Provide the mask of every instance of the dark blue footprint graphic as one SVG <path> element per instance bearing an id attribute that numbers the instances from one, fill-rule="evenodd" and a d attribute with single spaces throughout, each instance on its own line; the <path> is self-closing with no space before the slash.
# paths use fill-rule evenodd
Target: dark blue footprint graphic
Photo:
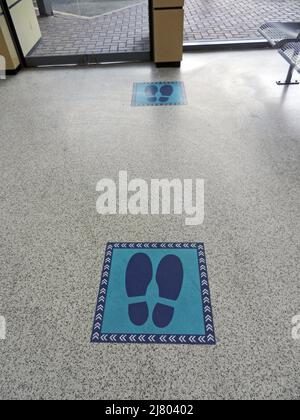
<path id="1" fill-rule="evenodd" d="M 174 88 L 169 84 L 165 84 L 159 90 L 157 86 L 155 85 L 151 85 L 146 87 L 145 89 L 145 93 L 148 101 L 154 104 L 158 101 L 162 103 L 167 103 L 169 100 L 174 91 Z M 157 95 L 159 94 L 160 96 Z"/>
<path id="2" fill-rule="evenodd" d="M 169 255 L 164 257 L 160 263 L 157 272 L 156 279 L 159 289 L 159 297 L 170 300 L 177 301 L 180 294 L 183 283 L 184 272 L 181 260 L 177 256 Z M 171 323 L 174 313 L 174 307 L 164 304 L 159 303 L 154 307 L 153 317 L 153 321 L 156 326 L 160 328 L 165 328 Z"/>
<path id="3" fill-rule="evenodd" d="M 149 85 L 151 86 L 147 86 L 145 90 L 145 93 L 149 102 L 154 103 L 156 102 L 157 98 L 156 96 L 158 92 L 158 88 L 154 85 Z"/>
<path id="4" fill-rule="evenodd" d="M 126 288 L 127 294 L 129 298 L 138 297 L 145 297 L 149 285 L 152 279 L 153 274 L 153 270 L 151 260 L 146 254 L 140 253 L 134 255 L 129 262 L 127 267 L 126 274 Z M 149 315 L 149 311 L 147 303 L 144 300 L 143 302 L 131 304 L 129 305 L 128 310 L 129 317 L 132 323 L 139 326 L 145 324 L 147 320 Z"/>
<path id="5" fill-rule="evenodd" d="M 174 90 L 172 86 L 170 85 L 165 85 L 161 87 L 160 92 L 162 96 L 159 98 L 160 102 L 164 103 L 168 102 L 168 101 L 173 93 Z"/>

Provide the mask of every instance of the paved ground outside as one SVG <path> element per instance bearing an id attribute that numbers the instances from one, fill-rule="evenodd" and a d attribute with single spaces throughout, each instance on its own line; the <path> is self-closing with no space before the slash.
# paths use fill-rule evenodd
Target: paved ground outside
<path id="1" fill-rule="evenodd" d="M 141 52 L 149 50 L 148 3 L 144 1 L 140 3 L 95 17 L 72 16 L 56 12 L 54 17 L 39 19 L 43 37 L 41 42 L 31 55 L 36 56 L 66 55 L 125 52 Z M 300 20 L 300 0 L 240 0 L 236 1 L 230 0 L 186 0 L 185 7 L 185 42 L 224 40 L 255 39 L 261 38 L 256 29 L 263 23 L 270 20 L 295 21 Z"/>
<path id="2" fill-rule="evenodd" d="M 261 37 L 257 30 L 265 21 L 296 21 L 300 20 L 300 0 L 186 0 L 185 39 L 186 42 L 201 41 L 226 40 L 251 39 L 258 39 Z"/>

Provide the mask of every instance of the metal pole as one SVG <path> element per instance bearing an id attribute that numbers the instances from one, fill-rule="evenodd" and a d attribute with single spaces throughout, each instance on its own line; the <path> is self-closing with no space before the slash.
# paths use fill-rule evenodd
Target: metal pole
<path id="1" fill-rule="evenodd" d="M 288 72 L 286 80 L 286 84 L 291 84 L 293 74 L 294 70 L 294 66 L 291 65 Z"/>
<path id="2" fill-rule="evenodd" d="M 295 66 L 294 65 L 290 65 L 289 70 L 287 75 L 286 80 L 285 82 L 280 82 L 282 81 L 277 82 L 277 85 L 281 86 L 298 85 L 299 85 L 299 82 L 297 80 L 293 82 L 292 79 L 294 71 Z"/>

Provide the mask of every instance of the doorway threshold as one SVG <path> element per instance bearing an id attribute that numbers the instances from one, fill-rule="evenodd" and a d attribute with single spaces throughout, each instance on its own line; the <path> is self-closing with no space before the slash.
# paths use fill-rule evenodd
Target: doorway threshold
<path id="1" fill-rule="evenodd" d="M 242 39 L 240 40 L 213 41 L 190 42 L 184 43 L 184 52 L 203 51 L 215 51 L 234 50 L 263 48 L 268 48 L 269 46 L 268 42 L 263 39 Z"/>
<path id="2" fill-rule="evenodd" d="M 82 65 L 99 64 L 106 63 L 139 62 L 146 62 L 150 61 L 151 57 L 150 52 L 124 52 L 124 53 L 92 54 L 77 55 L 55 56 L 32 56 L 26 57 L 26 63 L 27 67 L 55 66 L 72 65 Z"/>

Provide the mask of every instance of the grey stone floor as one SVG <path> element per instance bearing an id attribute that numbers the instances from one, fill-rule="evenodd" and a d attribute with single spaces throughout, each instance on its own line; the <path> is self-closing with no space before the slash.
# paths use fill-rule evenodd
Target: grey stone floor
<path id="1" fill-rule="evenodd" d="M 81 17 L 61 15 L 56 13 L 54 17 L 40 19 L 40 24 L 43 36 L 42 42 L 30 55 L 35 56 L 87 54 L 117 52 L 140 52 L 149 50 L 148 9 L 148 4 L 146 1 L 119 11 L 115 11 L 102 16 L 89 19 Z M 300 0 L 240 0 L 236 1 L 230 0 L 186 0 L 185 7 L 185 42 L 223 40 L 256 39 L 260 37 L 257 30 L 262 23 L 269 20 L 300 20 Z"/>
<path id="2" fill-rule="evenodd" d="M 0 314 L 7 320 L 7 340 L 0 342 L 0 398 L 94 399 L 185 399 L 268 399 L 273 398 L 300 399 L 300 342 L 291 339 L 292 318 L 300 312 L 299 254 L 300 158 L 299 86 L 286 90 L 273 82 L 287 71 L 287 65 L 276 52 L 268 51 L 185 54 L 182 69 L 157 69 L 149 64 L 111 65 L 80 68 L 28 69 L 0 84 L 0 148 L 1 199 L 0 204 L 0 259 L 1 273 Z M 205 241 L 218 346 L 90 345 L 90 337 L 105 247 L 107 241 Z M 96 212 L 96 184 L 102 177 L 117 178 L 119 170 L 128 170 L 130 178 L 204 178 L 206 183 L 206 210 L 204 225 L 192 228 L 184 225 L 184 217 L 176 216 L 101 217 Z M 130 106 L 133 82 L 183 80 L 189 101 L 187 106 L 134 108 Z"/>

